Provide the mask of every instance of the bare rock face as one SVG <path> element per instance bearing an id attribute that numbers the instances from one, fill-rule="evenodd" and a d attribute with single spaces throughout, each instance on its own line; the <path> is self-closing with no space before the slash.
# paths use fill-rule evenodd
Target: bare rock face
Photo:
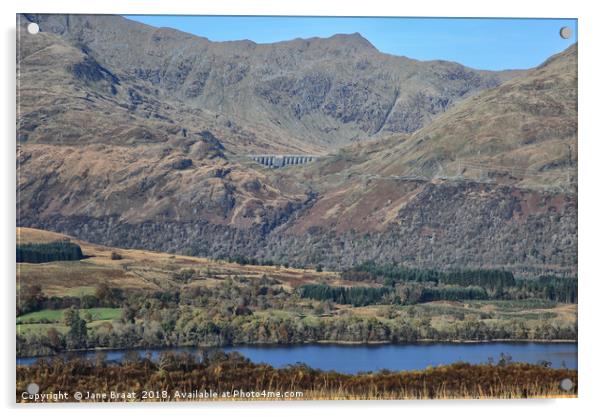
<path id="1" fill-rule="evenodd" d="M 187 106 L 238 117 L 243 122 L 259 123 L 282 130 L 310 146 L 325 150 L 348 144 L 352 138 L 366 138 L 381 132 L 412 132 L 424 125 L 454 102 L 475 92 L 499 84 L 502 80 L 496 73 L 477 71 L 449 62 L 424 62 L 382 54 L 359 34 L 337 35 L 327 39 L 300 39 L 268 45 L 260 45 L 247 41 L 218 43 L 169 29 L 158 29 L 114 16 L 58 15 L 27 15 L 23 18 L 38 22 L 43 32 L 50 33 L 85 52 L 86 58 L 72 67 L 77 77 L 86 81 L 97 82 L 106 78 L 146 84 L 148 100 L 176 100 Z M 141 91 L 132 86 L 132 104 L 140 105 L 147 101 Z"/>
<path id="2" fill-rule="evenodd" d="M 368 259 L 424 267 L 503 267 L 528 275 L 549 272 L 573 275 L 576 271 L 576 206 L 577 120 L 576 45 L 532 70 L 499 73 L 479 71 L 444 61 L 423 62 L 382 54 L 359 34 L 337 35 L 327 39 L 300 39 L 263 46 L 247 41 L 217 43 L 170 29 L 157 29 L 114 16 L 20 15 L 17 177 L 18 225 L 59 231 L 94 242 L 215 257 L 243 255 L 300 265 L 322 265 L 339 269 Z M 249 160 L 248 154 L 321 155 L 317 162 L 271 170 Z M 24 29 L 29 20 L 38 22 L 42 31 L 31 37 Z"/>

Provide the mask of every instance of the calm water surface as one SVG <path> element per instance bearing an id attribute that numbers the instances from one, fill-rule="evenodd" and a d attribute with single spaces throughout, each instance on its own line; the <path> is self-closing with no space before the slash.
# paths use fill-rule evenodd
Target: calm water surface
<path id="1" fill-rule="evenodd" d="M 572 343 L 515 343 L 460 343 L 454 344 L 444 343 L 392 345 L 344 345 L 328 344 L 273 346 L 239 346 L 222 348 L 228 352 L 237 351 L 255 363 L 266 363 L 278 368 L 297 363 L 305 363 L 311 367 L 326 370 L 334 370 L 346 373 L 353 373 L 388 369 L 394 371 L 423 369 L 427 367 L 463 361 L 475 364 L 487 363 L 491 357 L 497 363 L 501 354 L 510 355 L 514 362 L 536 363 L 543 360 L 551 363 L 553 367 L 577 368 L 577 345 Z M 122 360 L 126 350 L 106 350 L 107 360 L 118 362 Z M 141 356 L 149 354 L 156 360 L 165 349 L 138 350 Z M 35 362 L 38 358 L 18 358 L 17 365 L 29 365 Z M 196 348 L 180 348 L 168 350 L 180 352 L 197 352 Z M 92 351 L 75 354 L 82 357 L 94 358 L 96 353 Z"/>

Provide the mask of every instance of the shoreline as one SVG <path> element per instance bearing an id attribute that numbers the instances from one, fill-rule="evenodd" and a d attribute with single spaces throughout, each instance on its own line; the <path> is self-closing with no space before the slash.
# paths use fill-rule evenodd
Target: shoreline
<path id="1" fill-rule="evenodd" d="M 352 341 L 322 340 L 298 343 L 281 344 L 273 343 L 257 343 L 226 345 L 199 345 L 193 346 L 189 345 L 175 346 L 142 347 L 120 348 L 100 347 L 96 348 L 67 350 L 50 355 L 16 356 L 16 361 L 20 360 L 55 357 L 72 354 L 98 353 L 110 351 L 153 351 L 188 349 L 218 349 L 244 347 L 255 347 L 278 348 L 312 345 L 352 346 L 357 347 L 363 346 L 400 345 L 398 346 L 409 345 L 446 344 L 473 344 L 510 343 L 523 344 L 529 343 L 548 344 L 578 344 L 578 340 L 558 339 L 544 340 L 546 339 L 501 339 L 479 340 L 443 340 L 423 339 L 410 342 L 374 341 Z"/>
<path id="2" fill-rule="evenodd" d="M 504 343 L 539 343 L 543 344 L 548 343 L 558 343 L 577 344 L 579 340 L 573 339 L 501 339 L 479 340 L 446 340 L 423 339 L 410 342 L 375 341 L 361 342 L 351 341 L 321 340 L 314 342 L 301 343 L 300 345 L 309 344 L 321 344 L 344 345 L 401 345 L 424 344 L 469 344 Z M 235 346 L 256 346 L 256 344 L 250 344 L 248 345 L 232 345 Z M 288 346 L 285 344 L 276 344 L 273 346 Z M 294 344 L 287 344 L 289 345 L 296 345 Z"/>

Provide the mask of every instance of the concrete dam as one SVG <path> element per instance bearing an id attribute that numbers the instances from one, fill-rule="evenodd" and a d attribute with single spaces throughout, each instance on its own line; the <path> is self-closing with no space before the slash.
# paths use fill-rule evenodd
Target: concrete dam
<path id="1" fill-rule="evenodd" d="M 265 166 L 272 168 L 278 168 L 283 167 L 287 165 L 299 165 L 308 163 L 313 161 L 317 159 L 317 156 L 313 155 L 248 155 L 251 159 Z"/>

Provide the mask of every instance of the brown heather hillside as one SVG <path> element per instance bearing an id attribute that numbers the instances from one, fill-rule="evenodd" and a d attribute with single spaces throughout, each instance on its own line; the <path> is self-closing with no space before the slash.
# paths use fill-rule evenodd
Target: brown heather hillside
<path id="1" fill-rule="evenodd" d="M 531 275 L 549 272 L 574 275 L 577 266 L 576 181 L 577 144 L 576 81 L 576 45 L 530 71 L 484 72 L 441 61 L 423 62 L 381 54 L 358 34 L 258 45 L 248 41 L 217 43 L 169 29 L 157 29 L 112 16 L 65 16 L 41 15 L 20 18 L 18 82 L 18 225 L 60 231 L 95 243 L 218 258 L 239 255 L 309 266 L 321 264 L 336 270 L 366 260 L 426 267 L 500 267 Z M 313 164 L 271 170 L 249 161 L 248 153 L 322 154 L 322 158 Z M 39 22 L 42 32 L 32 37 L 23 29 L 29 19 Z"/>
<path id="2" fill-rule="evenodd" d="M 304 192 L 291 188 L 284 190 L 273 185 L 268 173 L 254 167 L 245 169 L 222 158 L 191 158 L 180 149 L 166 149 L 159 146 L 132 147 L 110 146 L 100 144 L 83 147 L 43 145 L 20 146 L 18 150 L 19 171 L 18 188 L 20 207 L 20 221 L 26 222 L 61 217 L 99 218 L 116 216 L 124 222 L 163 221 L 187 222 L 196 219 L 204 219 L 213 224 L 224 225 L 233 224 L 240 228 L 260 227 L 281 221 L 282 212 L 303 206 L 309 198 Z"/>

